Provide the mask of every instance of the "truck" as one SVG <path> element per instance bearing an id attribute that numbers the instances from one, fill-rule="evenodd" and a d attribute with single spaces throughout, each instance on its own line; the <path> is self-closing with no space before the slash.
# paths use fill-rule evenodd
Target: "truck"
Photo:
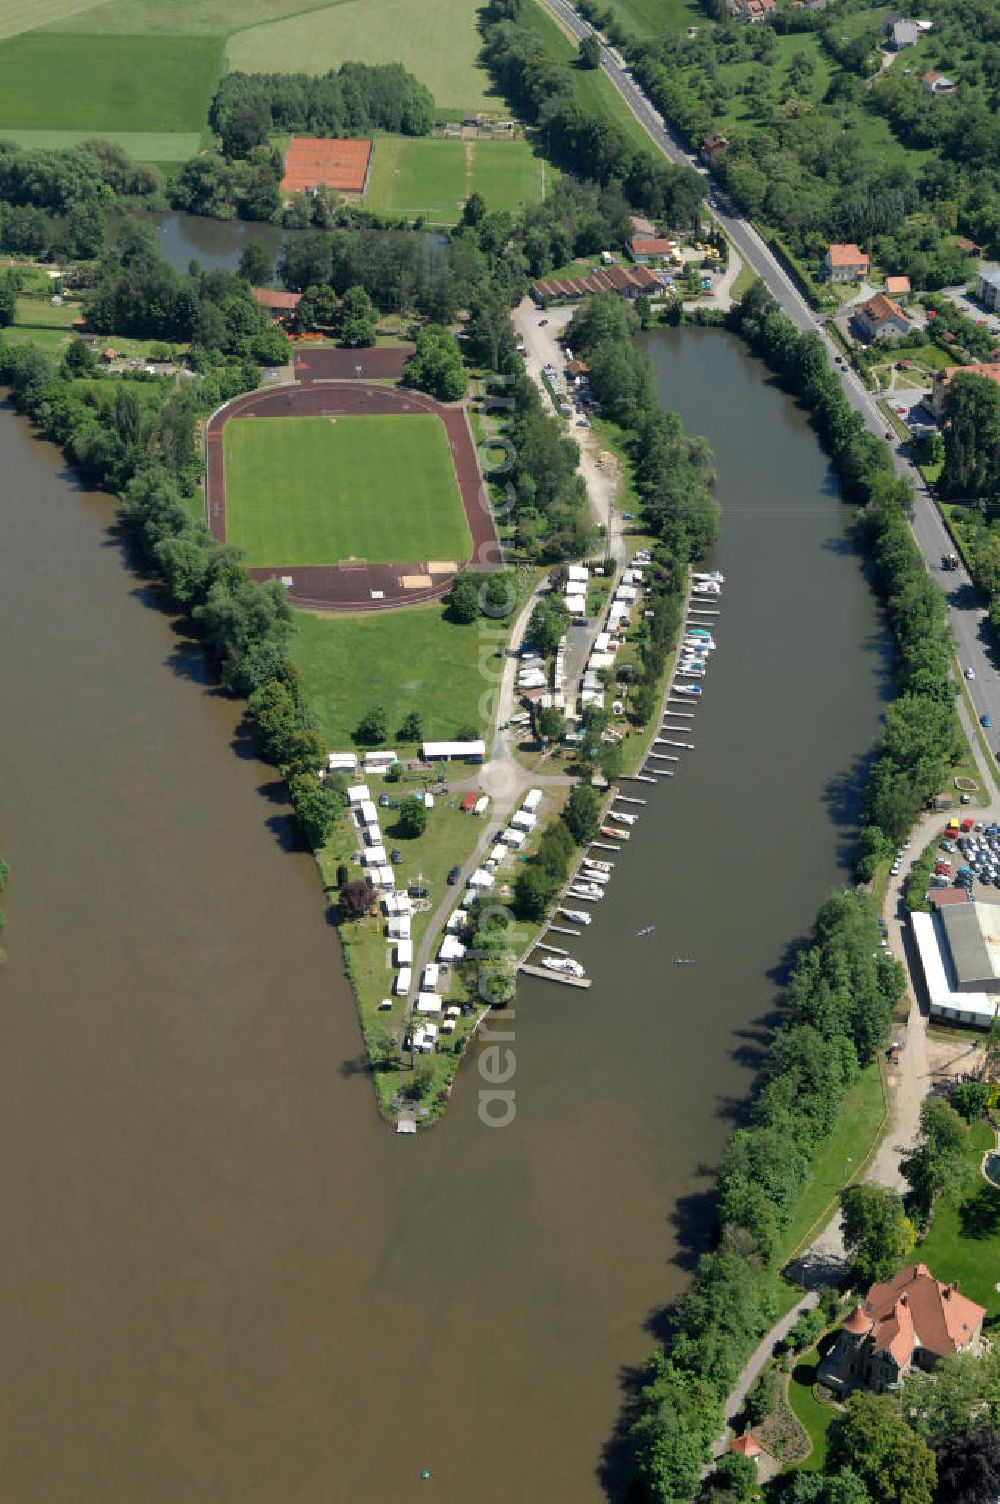
<path id="1" fill-rule="evenodd" d="M 959 563 L 958 556 L 954 553 L 946 553 L 941 555 L 941 569 L 945 571 L 952 571 L 957 570 Z"/>

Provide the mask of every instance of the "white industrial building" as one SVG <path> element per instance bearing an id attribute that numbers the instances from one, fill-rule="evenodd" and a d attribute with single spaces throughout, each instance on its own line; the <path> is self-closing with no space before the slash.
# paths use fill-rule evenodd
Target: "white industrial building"
<path id="1" fill-rule="evenodd" d="M 422 759 L 427 762 L 458 759 L 470 761 L 484 761 L 486 749 L 484 741 L 480 740 L 466 741 L 426 741 L 422 743 Z"/>
<path id="2" fill-rule="evenodd" d="M 968 1026 L 988 1028 L 1000 1010 L 1000 907 L 991 904 L 969 903 L 951 906 L 937 914 L 913 913 L 911 917 L 912 932 L 919 955 L 928 995 L 930 1017 Z"/>

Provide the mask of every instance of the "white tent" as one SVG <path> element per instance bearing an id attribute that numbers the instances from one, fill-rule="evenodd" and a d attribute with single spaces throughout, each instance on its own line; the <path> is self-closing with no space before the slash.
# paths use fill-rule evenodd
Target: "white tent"
<path id="1" fill-rule="evenodd" d="M 395 885 L 395 875 L 391 866 L 387 865 L 375 869 L 375 879 L 376 885 L 383 888 L 392 889 Z"/>
<path id="2" fill-rule="evenodd" d="M 522 807 L 529 812 L 535 812 L 542 799 L 542 790 L 534 788 L 528 791 L 524 798 Z"/>
<path id="3" fill-rule="evenodd" d="M 480 888 L 489 889 L 494 886 L 495 880 L 493 875 L 480 868 L 475 871 L 469 879 L 469 887 L 475 889 Z"/>
<path id="4" fill-rule="evenodd" d="M 358 762 L 357 754 L 353 752 L 329 752 L 327 762 L 328 770 L 332 772 L 344 772 L 353 771 L 357 768 Z"/>
<path id="5" fill-rule="evenodd" d="M 422 1014 L 440 1014 L 442 1010 L 442 1001 L 436 994 L 421 992 L 418 997 L 416 1011 Z"/>
<path id="6" fill-rule="evenodd" d="M 487 860 L 497 866 L 508 853 L 507 848 L 501 840 L 492 849 Z"/>
<path id="7" fill-rule="evenodd" d="M 421 986 L 424 991 L 435 991 L 437 987 L 439 978 L 439 967 L 434 963 L 429 963 L 424 970 Z"/>
<path id="8" fill-rule="evenodd" d="M 477 801 L 474 807 L 474 814 L 481 816 L 485 814 L 489 804 L 489 795 L 482 795 Z"/>
<path id="9" fill-rule="evenodd" d="M 398 761 L 398 755 L 395 750 L 371 750 L 365 753 L 365 770 L 376 770 L 389 766 Z"/>
<path id="10" fill-rule="evenodd" d="M 637 599 L 638 593 L 636 587 L 629 585 L 620 585 L 615 594 L 615 598 L 616 602 L 633 602 Z"/>
<path id="11" fill-rule="evenodd" d="M 446 931 L 453 933 L 465 927 L 467 920 L 467 913 L 462 909 L 455 909 L 449 917 L 446 924 Z"/>
<path id="12" fill-rule="evenodd" d="M 407 993 L 411 984 L 411 969 L 407 967 L 401 969 L 394 980 L 393 989 L 396 995 L 403 995 Z"/>
<path id="13" fill-rule="evenodd" d="M 516 849 L 520 847 L 526 838 L 526 831 L 514 828 L 509 828 L 504 831 L 503 838 L 504 842 Z"/>
<path id="14" fill-rule="evenodd" d="M 389 938 L 410 940 L 410 916 L 406 915 L 389 921 L 387 928 Z"/>
<path id="15" fill-rule="evenodd" d="M 360 814 L 362 822 L 367 825 L 378 824 L 378 815 L 376 807 L 373 801 L 369 800 L 364 800 L 360 806 Z"/>
<path id="16" fill-rule="evenodd" d="M 595 637 L 593 646 L 596 653 L 602 653 L 608 650 L 610 643 L 610 633 L 606 631 L 601 631 Z"/>
<path id="17" fill-rule="evenodd" d="M 366 866 L 383 866 L 386 862 L 386 855 L 384 847 L 379 844 L 366 848 L 363 853 L 363 861 Z"/>
<path id="18" fill-rule="evenodd" d="M 398 940 L 395 949 L 395 963 L 397 967 L 404 967 L 411 966 L 413 958 L 412 941 L 408 938 Z"/>
<path id="19" fill-rule="evenodd" d="M 444 759 L 476 759 L 480 761 L 485 757 L 485 742 L 481 740 L 471 740 L 467 741 L 447 741 L 435 742 L 425 741 L 422 745 L 422 759 L 431 762 Z"/>
<path id="20" fill-rule="evenodd" d="M 589 571 L 586 566 L 578 565 L 569 565 L 567 572 L 567 577 L 570 582 L 583 582 L 585 585 L 589 578 Z"/>
<path id="21" fill-rule="evenodd" d="M 371 794 L 367 784 L 361 784 L 349 788 L 347 792 L 349 803 L 352 807 L 359 806 L 362 802 L 371 800 Z"/>
<path id="22" fill-rule="evenodd" d="M 511 825 L 516 828 L 526 831 L 531 831 L 537 822 L 537 816 L 530 812 L 522 808 L 515 813 L 511 821 Z"/>
<path id="23" fill-rule="evenodd" d="M 462 960 L 466 953 L 466 947 L 453 935 L 445 935 L 438 952 L 438 958 L 440 962 L 457 961 Z"/>

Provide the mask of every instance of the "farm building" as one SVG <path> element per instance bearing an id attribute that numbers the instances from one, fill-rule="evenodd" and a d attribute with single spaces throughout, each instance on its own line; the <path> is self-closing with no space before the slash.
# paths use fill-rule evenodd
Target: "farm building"
<path id="1" fill-rule="evenodd" d="M 374 144 L 373 140 L 332 140 L 293 136 L 285 157 L 284 174 L 280 186 L 281 193 L 304 192 L 313 194 L 321 185 L 346 196 L 363 197 L 368 187 Z"/>

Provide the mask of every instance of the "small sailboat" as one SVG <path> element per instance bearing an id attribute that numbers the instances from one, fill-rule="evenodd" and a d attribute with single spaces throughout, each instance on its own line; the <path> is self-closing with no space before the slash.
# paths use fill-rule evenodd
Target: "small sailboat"
<path id="1" fill-rule="evenodd" d="M 680 958 L 673 958 L 673 963 L 675 966 L 682 965 L 691 965 L 696 964 L 694 958 L 678 957 Z"/>
<path id="2" fill-rule="evenodd" d="M 649 925 L 644 927 L 637 932 L 637 938 L 642 938 L 654 932 L 656 925 Z"/>

